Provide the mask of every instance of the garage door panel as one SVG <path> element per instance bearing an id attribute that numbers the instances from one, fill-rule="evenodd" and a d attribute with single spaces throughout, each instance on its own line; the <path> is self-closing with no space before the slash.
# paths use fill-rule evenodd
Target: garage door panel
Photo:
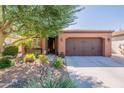
<path id="1" fill-rule="evenodd" d="M 70 38 L 72 39 L 67 39 L 66 42 L 66 55 L 69 55 L 72 56 L 70 55 L 75 56 L 101 56 L 102 54 L 102 40 L 97 38 L 92 39 L 88 38 Z"/>

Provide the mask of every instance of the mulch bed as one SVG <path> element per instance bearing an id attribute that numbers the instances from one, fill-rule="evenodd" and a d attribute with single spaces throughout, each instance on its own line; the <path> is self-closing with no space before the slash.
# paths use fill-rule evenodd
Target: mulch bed
<path id="1" fill-rule="evenodd" d="M 19 63 L 14 66 L 9 68 L 3 69 L 0 70 L 0 87 L 3 88 L 3 87 L 6 88 L 21 88 L 26 84 L 27 80 L 32 78 L 39 77 L 45 77 L 48 75 L 48 71 L 49 69 L 52 73 L 53 77 L 58 77 L 63 78 L 68 75 L 66 69 L 66 67 L 65 67 L 62 69 L 55 69 L 51 64 L 45 65 L 43 65 L 39 63 Z"/>

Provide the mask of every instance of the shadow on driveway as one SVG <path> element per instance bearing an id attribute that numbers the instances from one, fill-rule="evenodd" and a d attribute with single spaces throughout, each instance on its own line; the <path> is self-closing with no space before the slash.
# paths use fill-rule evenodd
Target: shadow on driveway
<path id="1" fill-rule="evenodd" d="M 74 82 L 76 87 L 79 88 L 109 88 L 107 85 L 106 87 L 102 81 L 97 81 L 99 80 L 95 77 L 89 76 L 81 76 L 74 73 L 70 73 L 70 77 L 73 82 Z"/>

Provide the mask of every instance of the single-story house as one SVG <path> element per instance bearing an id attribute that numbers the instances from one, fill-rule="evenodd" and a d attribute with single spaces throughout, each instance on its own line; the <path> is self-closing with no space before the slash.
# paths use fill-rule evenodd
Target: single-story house
<path id="1" fill-rule="evenodd" d="M 124 30 L 119 30 L 121 31 L 116 31 L 112 33 L 112 52 L 118 54 L 123 54 L 124 56 Z"/>
<path id="2" fill-rule="evenodd" d="M 53 38 L 43 39 L 40 41 L 40 46 L 42 50 L 42 51 L 46 51 L 46 53 L 55 53 L 62 54 L 68 56 L 104 56 L 108 57 L 111 56 L 111 45 L 112 31 L 106 30 L 63 30 L 62 33 L 60 33 L 57 37 Z"/>

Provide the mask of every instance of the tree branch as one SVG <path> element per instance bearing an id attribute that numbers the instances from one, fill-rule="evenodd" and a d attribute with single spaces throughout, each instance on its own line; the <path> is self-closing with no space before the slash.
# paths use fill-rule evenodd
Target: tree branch
<path id="1" fill-rule="evenodd" d="M 31 38 L 38 38 L 40 37 L 33 36 L 31 37 L 21 38 L 17 40 L 10 44 L 11 45 L 15 44 L 17 42 L 25 40 Z"/>
<path id="2" fill-rule="evenodd" d="M 9 20 L 8 19 L 0 29 L 0 31 L 1 31 L 5 34 L 7 34 L 7 32 L 5 32 L 5 28 L 6 30 L 11 24 L 13 22 Z"/>

